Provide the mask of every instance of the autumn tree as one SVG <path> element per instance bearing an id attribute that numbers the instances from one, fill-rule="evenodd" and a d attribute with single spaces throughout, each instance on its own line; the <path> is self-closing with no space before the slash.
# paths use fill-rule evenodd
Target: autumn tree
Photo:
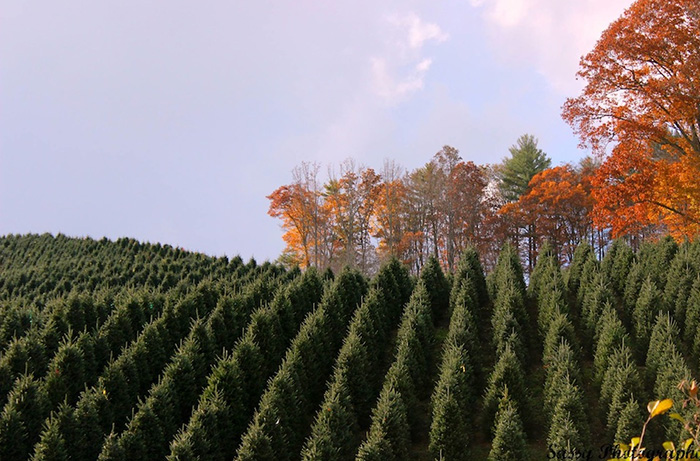
<path id="1" fill-rule="evenodd" d="M 587 83 L 579 97 L 568 99 L 563 108 L 563 117 L 580 137 L 583 145 L 590 146 L 598 155 L 603 155 L 609 145 L 614 146 L 596 175 L 594 182 L 595 222 L 601 226 L 611 226 L 614 236 L 643 231 L 649 225 L 664 225 L 676 237 L 695 234 L 700 230 L 700 148 L 700 55 L 700 4 L 695 0 L 637 0 L 603 34 L 594 49 L 581 60 L 578 76 Z"/>
<path id="2" fill-rule="evenodd" d="M 320 165 L 307 163 L 303 163 L 293 170 L 293 180 L 292 184 L 281 186 L 267 197 L 271 202 L 268 212 L 270 216 L 281 219 L 284 231 L 283 238 L 287 246 L 284 251 L 285 260 L 293 264 L 298 264 L 303 267 L 313 266 L 319 268 L 327 267 L 332 253 L 332 237 L 328 222 L 329 218 L 328 211 L 324 206 L 318 176 Z"/>

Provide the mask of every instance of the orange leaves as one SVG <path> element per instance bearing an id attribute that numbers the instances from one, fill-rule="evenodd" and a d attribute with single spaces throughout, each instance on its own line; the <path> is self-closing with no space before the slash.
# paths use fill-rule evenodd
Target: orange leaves
<path id="1" fill-rule="evenodd" d="M 582 94 L 566 101 L 562 116 L 579 135 L 583 144 L 589 145 L 602 156 L 610 142 L 616 145 L 595 177 L 597 203 L 594 215 L 597 225 L 611 225 L 615 236 L 630 233 L 649 225 L 663 225 L 676 237 L 698 233 L 700 221 L 700 187 L 697 182 L 700 158 L 700 53 L 700 4 L 695 0 L 638 0 L 605 31 L 595 48 L 581 60 L 579 75 L 587 82 Z"/>

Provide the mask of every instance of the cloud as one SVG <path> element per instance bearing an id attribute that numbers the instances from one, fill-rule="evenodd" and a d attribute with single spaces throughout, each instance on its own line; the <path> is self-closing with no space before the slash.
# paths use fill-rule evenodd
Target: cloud
<path id="1" fill-rule="evenodd" d="M 373 56 L 369 58 L 374 93 L 385 101 L 391 104 L 401 102 L 414 93 L 423 89 L 426 75 L 432 63 L 432 59 L 424 56 L 422 52 L 425 44 L 429 42 L 441 43 L 448 39 L 448 35 L 437 24 L 423 21 L 416 13 L 412 12 L 404 15 L 391 15 L 386 18 L 386 24 L 391 26 L 386 48 L 382 54 Z"/>
<path id="2" fill-rule="evenodd" d="M 434 40 L 438 42 L 443 42 L 448 39 L 448 35 L 435 23 L 426 23 L 416 14 L 412 12 L 402 16 L 393 15 L 388 18 L 389 23 L 404 29 L 408 32 L 407 41 L 408 46 L 413 49 L 420 49 L 424 43 L 430 40 Z"/>
<path id="3" fill-rule="evenodd" d="M 495 46 L 504 53 L 506 59 L 533 63 L 539 73 L 543 75 L 554 89 L 563 94 L 570 94 L 580 90 L 580 83 L 576 82 L 575 77 L 580 57 L 591 50 L 605 28 L 621 14 L 631 4 L 633 0 L 578 0 L 574 2 L 557 0 L 469 0 L 472 7 L 480 9 L 489 30 L 491 39 Z"/>

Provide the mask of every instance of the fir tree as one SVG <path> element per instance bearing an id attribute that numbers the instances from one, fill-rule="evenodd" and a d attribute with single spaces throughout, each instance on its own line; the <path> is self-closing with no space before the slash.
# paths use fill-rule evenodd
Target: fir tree
<path id="1" fill-rule="evenodd" d="M 673 351 L 679 351 L 678 328 L 675 322 L 669 313 L 665 312 L 660 312 L 657 316 L 651 335 L 649 342 L 649 347 L 646 358 L 646 367 L 647 379 L 652 383 L 656 378 L 658 369 L 665 363 L 665 360 L 671 356 Z"/>
<path id="2" fill-rule="evenodd" d="M 543 348 L 543 362 L 546 364 L 551 363 L 562 340 L 564 340 L 570 345 L 576 344 L 576 335 L 573 326 L 568 317 L 565 313 L 557 312 L 553 317 L 549 325 L 549 329 L 544 339 Z"/>
<path id="3" fill-rule="evenodd" d="M 620 320 L 616 311 L 608 304 L 603 307 L 603 312 L 598 321 L 597 330 L 595 341 L 594 366 L 596 383 L 600 384 L 607 368 L 608 368 L 609 360 L 613 350 L 624 342 L 629 344 L 629 338 L 625 329 Z"/>
<path id="4" fill-rule="evenodd" d="M 693 339 L 697 337 L 698 326 L 700 325 L 700 276 L 698 276 L 693 283 L 687 303 L 687 309 L 683 340 L 688 347 L 688 350 L 692 350 Z"/>
<path id="5" fill-rule="evenodd" d="M 526 439 L 519 413 L 515 404 L 510 398 L 507 386 L 503 391 L 498 410 L 495 419 L 494 436 L 491 450 L 488 457 L 488 461 L 517 461 L 529 459 L 526 450 Z"/>
<path id="6" fill-rule="evenodd" d="M 453 278 L 451 298 L 455 298 L 456 290 L 460 289 L 461 283 L 464 279 L 469 279 L 473 285 L 475 296 L 473 300 L 478 311 L 485 309 L 489 300 L 484 273 L 477 251 L 474 247 L 468 246 L 462 253 Z"/>
<path id="7" fill-rule="evenodd" d="M 567 290 L 572 296 L 577 297 L 579 291 L 581 280 L 584 274 L 584 267 L 589 259 L 596 260 L 592 249 L 588 243 L 582 242 L 577 246 L 571 263 L 568 268 L 566 278 Z"/>
<path id="8" fill-rule="evenodd" d="M 351 398 L 347 383 L 343 374 L 338 374 L 325 395 L 321 408 L 312 427 L 310 435 L 302 451 L 302 460 L 322 460 L 335 461 L 352 460 L 358 443 L 357 438 L 358 429 L 356 416 L 352 405 Z"/>
<path id="9" fill-rule="evenodd" d="M 22 375 L 15 383 L 14 387 L 8 396 L 8 401 L 0 416 L 0 459 L 25 459 L 29 454 L 31 449 L 38 440 L 43 422 L 48 412 L 49 401 L 41 383 L 34 379 L 33 375 Z"/>
<path id="10" fill-rule="evenodd" d="M 545 278 L 551 277 L 551 274 L 555 271 L 559 271 L 559 262 L 553 247 L 549 241 L 545 241 L 539 250 L 536 264 L 530 276 L 527 291 L 529 298 L 537 301 L 544 290 Z"/>
<path id="11" fill-rule="evenodd" d="M 469 452 L 465 447 L 469 447 L 471 442 L 474 424 L 469 410 L 475 403 L 475 395 L 473 389 L 473 377 L 468 353 L 463 347 L 450 344 L 446 344 L 440 369 L 439 378 L 432 397 L 432 421 L 430 429 L 430 450 L 435 458 L 442 459 L 467 460 Z"/>
<path id="12" fill-rule="evenodd" d="M 360 446 L 357 457 L 358 460 L 376 459 L 377 454 L 387 456 L 381 459 L 389 461 L 394 460 L 407 460 L 410 441 L 410 432 L 405 404 L 399 392 L 390 386 L 385 386 L 382 390 L 376 407 L 372 416 L 372 424 L 366 441 Z M 382 439 L 386 442 L 378 442 Z"/>
<path id="13" fill-rule="evenodd" d="M 640 358 L 644 359 L 648 350 L 651 333 L 662 302 L 662 296 L 651 277 L 647 277 L 643 283 L 640 290 L 638 299 L 634 308 L 633 322 L 633 326 L 638 355 Z"/>
<path id="14" fill-rule="evenodd" d="M 508 388 L 522 414 L 526 419 L 529 415 L 526 406 L 529 402 L 529 394 L 526 387 L 522 365 L 519 361 L 515 353 L 510 346 L 507 346 L 499 358 L 489 378 L 484 399 L 484 423 L 490 426 L 492 425 L 501 395 L 502 390 L 505 386 Z"/>
<path id="15" fill-rule="evenodd" d="M 420 278 L 425 285 L 430 301 L 431 310 L 435 319 L 441 318 L 447 313 L 449 306 L 450 287 L 437 259 L 432 255 L 423 267 L 420 276 Z"/>

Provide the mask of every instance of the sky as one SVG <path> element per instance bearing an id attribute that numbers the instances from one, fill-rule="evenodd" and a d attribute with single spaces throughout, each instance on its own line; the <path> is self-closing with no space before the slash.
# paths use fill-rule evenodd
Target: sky
<path id="1" fill-rule="evenodd" d="M 284 247 L 279 221 L 267 216 L 269 193 L 290 181 L 292 168 L 306 160 L 334 166 L 349 158 L 377 170 L 390 158 L 409 170 L 422 166 L 446 144 L 458 148 L 463 159 L 480 164 L 501 162 L 521 134 L 533 134 L 555 165 L 576 161 L 587 154 L 559 115 L 565 99 L 577 96 L 584 84 L 575 77 L 580 57 L 592 49 L 603 30 L 632 4 L 632 0 L 519 0 L 253 1 L 42 1 L 0 0 L 0 235 L 50 232 L 79 237 L 132 237 L 142 241 L 159 242 L 213 255 L 275 260 Z"/>

